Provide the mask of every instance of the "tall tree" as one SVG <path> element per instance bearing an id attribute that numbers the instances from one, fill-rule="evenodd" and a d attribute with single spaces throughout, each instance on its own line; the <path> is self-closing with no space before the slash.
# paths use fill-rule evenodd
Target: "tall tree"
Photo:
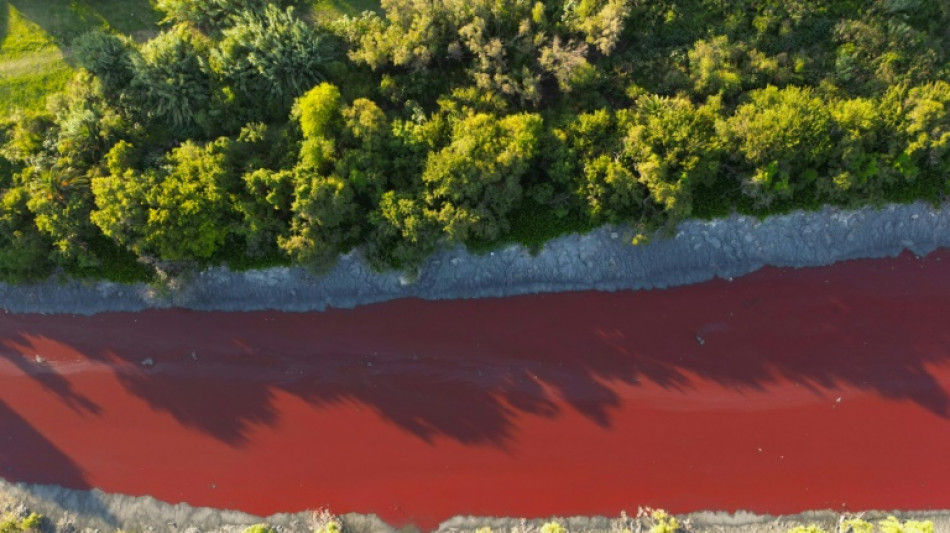
<path id="1" fill-rule="evenodd" d="M 429 155 L 421 178 L 426 185 L 426 202 L 450 240 L 463 242 L 473 238 L 491 240 L 496 239 L 509 230 L 508 214 L 521 198 L 521 180 L 529 170 L 537 155 L 542 123 L 541 117 L 534 114 L 517 114 L 501 118 L 479 113 L 460 120 L 453 128 L 451 143 L 446 147 Z"/>

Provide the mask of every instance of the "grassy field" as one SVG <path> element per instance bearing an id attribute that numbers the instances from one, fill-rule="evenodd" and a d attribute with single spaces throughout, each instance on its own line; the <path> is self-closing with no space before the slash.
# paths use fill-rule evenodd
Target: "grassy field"
<path id="1" fill-rule="evenodd" d="M 35 110 L 44 108 L 47 95 L 61 90 L 73 75 L 73 67 L 70 62 L 68 47 L 73 39 L 84 32 L 96 29 L 119 32 L 132 36 L 139 40 L 145 40 L 155 31 L 159 16 L 148 0 L 0 0 L 0 115 L 6 115 L 17 108 Z"/>
<path id="2" fill-rule="evenodd" d="M 0 114 L 6 115 L 15 108 L 37 109 L 43 107 L 46 93 L 60 90 L 71 76 L 72 69 L 65 60 L 64 55 L 53 39 L 36 24 L 32 22 L 14 7 L 3 1 L 0 5 L 0 30 L 3 36 L 0 45 Z"/>

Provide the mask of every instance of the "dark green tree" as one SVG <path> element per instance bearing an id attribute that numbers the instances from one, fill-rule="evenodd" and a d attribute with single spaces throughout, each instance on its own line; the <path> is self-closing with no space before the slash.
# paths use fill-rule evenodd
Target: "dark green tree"
<path id="1" fill-rule="evenodd" d="M 285 117 L 295 99 L 326 78 L 326 66 L 333 56 L 329 42 L 312 27 L 296 16 L 292 7 L 282 11 L 273 5 L 268 5 L 262 12 L 244 11 L 233 26 L 224 30 L 221 40 L 211 53 L 211 65 L 221 77 L 235 100 L 229 111 L 243 114 L 247 120 L 273 120 Z"/>

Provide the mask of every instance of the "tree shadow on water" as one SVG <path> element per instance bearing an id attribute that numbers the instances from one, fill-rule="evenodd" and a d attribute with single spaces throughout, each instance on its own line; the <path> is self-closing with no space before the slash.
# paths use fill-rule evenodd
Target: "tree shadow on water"
<path id="1" fill-rule="evenodd" d="M 19 414 L 11 409 L 6 403 L 0 400 L 0 470 L 0 476 L 6 479 L 34 483 L 56 483 L 79 489 L 87 489 L 91 488 L 86 480 L 85 474 L 77 464 L 47 439 Z"/>
<path id="2" fill-rule="evenodd" d="M 0 477 L 19 484 L 12 490 L 6 488 L 5 493 L 28 505 L 31 498 L 44 502 L 57 501 L 65 510 L 81 512 L 86 515 L 94 516 L 114 530 L 119 525 L 117 519 L 101 500 L 101 493 L 93 492 L 84 472 L 68 455 L 54 445 L 25 419 L 0 399 Z M 26 498 L 17 495 L 22 492 Z"/>
<path id="3" fill-rule="evenodd" d="M 21 350 L 29 351 L 26 346 L 13 342 L 5 344 L 7 351 L 0 351 L 0 358 L 8 360 L 26 377 L 35 381 L 48 391 L 56 395 L 59 399 L 73 410 L 79 413 L 100 414 L 102 410 L 98 404 L 83 394 L 76 392 L 71 382 L 55 369 L 35 359 L 31 360 L 27 354 L 21 352 Z M 16 353 L 10 353 L 11 348 Z"/>
<path id="4" fill-rule="evenodd" d="M 822 396 L 838 396 L 843 387 L 857 388 L 889 399 L 912 402 L 938 416 L 950 418 L 950 395 L 928 366 L 950 363 L 950 332 L 935 322 L 945 298 L 937 294 L 909 306 L 882 300 L 871 291 L 832 298 L 793 287 L 784 292 L 757 299 L 717 283 L 691 293 L 677 290 L 639 293 L 579 293 L 472 301 L 425 302 L 410 300 L 326 313 L 205 313 L 176 310 L 86 317 L 26 318 L 0 325 L 0 347 L 59 346 L 109 366 L 128 391 L 182 423 L 234 446 L 244 446 L 255 427 L 276 425 L 281 418 L 275 399 L 278 394 L 290 394 L 318 408 L 349 406 L 372 409 L 382 418 L 426 442 L 445 437 L 465 444 L 507 447 L 517 439 L 518 421 L 525 416 L 556 418 L 570 408 L 600 427 L 609 428 L 626 400 L 618 387 L 648 384 L 702 399 L 701 382 L 729 389 L 766 391 L 793 383 Z M 67 386 L 50 379 L 46 386 L 69 402 Z"/>

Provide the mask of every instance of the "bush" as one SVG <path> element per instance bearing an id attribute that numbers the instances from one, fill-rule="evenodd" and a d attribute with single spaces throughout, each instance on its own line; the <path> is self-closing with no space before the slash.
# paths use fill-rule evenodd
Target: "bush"
<path id="1" fill-rule="evenodd" d="M 277 530 L 273 528 L 266 524 L 261 523 L 253 525 L 245 529 L 242 533 L 277 533 Z"/>
<path id="2" fill-rule="evenodd" d="M 15 533 L 38 532 L 43 528 L 47 520 L 44 516 L 36 513 L 30 513 L 29 515 L 20 519 L 12 515 L 8 515 L 0 520 L 0 533 Z"/>
<path id="3" fill-rule="evenodd" d="M 121 37 L 96 31 L 84 34 L 73 41 L 72 48 L 74 56 L 80 65 L 95 75 L 101 82 L 105 94 L 115 97 L 128 86 L 134 75 L 132 58 L 137 52 L 132 43 Z"/>
<path id="4" fill-rule="evenodd" d="M 777 200 L 786 200 L 802 194 L 813 185 L 819 175 L 825 171 L 832 145 L 830 133 L 832 121 L 828 106 L 808 88 L 790 87 L 783 89 L 771 87 L 750 93 L 748 102 L 738 107 L 735 114 L 724 122 L 724 132 L 744 173 L 744 192 L 760 205 L 767 206 Z"/>
<path id="5" fill-rule="evenodd" d="M 200 136 L 209 126 L 209 108 L 212 92 L 212 77 L 204 59 L 206 53 L 201 42 L 180 26 L 171 31 L 162 33 L 142 47 L 141 54 L 133 56 L 134 75 L 126 92 L 127 100 L 134 114 L 144 119 L 148 124 L 168 129 L 174 137 L 180 139 Z"/>
<path id="6" fill-rule="evenodd" d="M 241 113 L 246 121 L 257 120 L 275 120 L 285 118 L 294 99 L 313 87 L 316 83 L 325 79 L 325 67 L 332 57 L 324 37 L 294 14 L 293 7 L 283 11 L 269 4 L 262 12 L 244 11 L 237 18 L 234 25 L 224 30 L 222 39 L 211 55 L 211 63 L 236 99 L 230 112 Z"/>

